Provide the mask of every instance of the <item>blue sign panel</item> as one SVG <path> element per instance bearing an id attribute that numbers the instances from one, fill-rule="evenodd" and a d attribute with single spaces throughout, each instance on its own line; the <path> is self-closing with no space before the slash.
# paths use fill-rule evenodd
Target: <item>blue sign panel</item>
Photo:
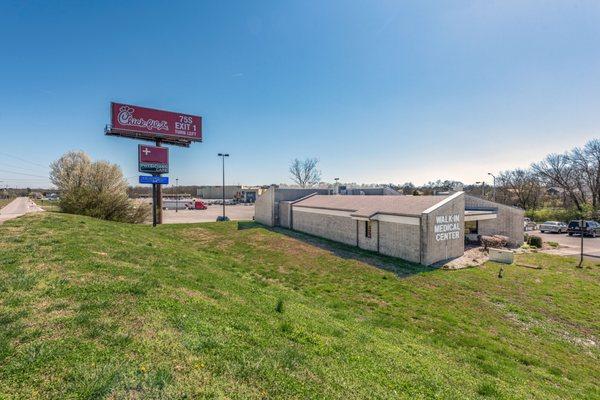
<path id="1" fill-rule="evenodd" d="M 156 176 L 139 176 L 139 183 L 142 184 L 165 184 L 165 185 L 169 183 L 169 181 L 168 177 Z"/>

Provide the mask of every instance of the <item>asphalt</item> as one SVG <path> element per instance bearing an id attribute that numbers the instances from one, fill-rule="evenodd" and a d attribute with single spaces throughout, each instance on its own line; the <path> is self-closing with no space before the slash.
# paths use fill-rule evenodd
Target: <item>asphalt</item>
<path id="1" fill-rule="evenodd" d="M 44 210 L 35 204 L 32 200 L 27 197 L 18 197 L 0 210 L 0 223 L 3 223 L 5 221 L 16 218 L 25 214 L 33 212 L 40 212 Z"/>
<path id="2" fill-rule="evenodd" d="M 167 224 L 178 223 L 215 222 L 218 216 L 222 215 L 222 205 L 209 205 L 206 210 L 178 210 L 177 212 L 174 210 L 163 210 L 163 223 Z M 225 215 L 231 219 L 229 220 L 252 220 L 254 217 L 254 205 L 243 205 L 226 205 L 225 210 Z"/>
<path id="3" fill-rule="evenodd" d="M 527 234 L 534 234 L 540 236 L 544 242 L 555 242 L 559 244 L 559 248 L 544 251 L 545 253 L 561 255 L 575 256 L 579 256 L 581 245 L 581 236 L 568 236 L 567 234 L 547 233 L 541 233 L 537 230 L 535 231 L 528 231 Z M 584 237 L 583 243 L 584 253 L 586 257 L 591 259 L 600 260 L 600 237 L 593 238 L 589 237 Z"/>

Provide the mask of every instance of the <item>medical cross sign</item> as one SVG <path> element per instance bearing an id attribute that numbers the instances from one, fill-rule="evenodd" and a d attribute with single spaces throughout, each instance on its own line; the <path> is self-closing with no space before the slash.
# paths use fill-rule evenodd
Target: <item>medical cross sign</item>
<path id="1" fill-rule="evenodd" d="M 155 174 L 168 173 L 169 168 L 168 159 L 168 148 L 164 147 L 158 147 L 139 144 L 138 147 L 138 168 L 139 172 L 151 173 Z"/>

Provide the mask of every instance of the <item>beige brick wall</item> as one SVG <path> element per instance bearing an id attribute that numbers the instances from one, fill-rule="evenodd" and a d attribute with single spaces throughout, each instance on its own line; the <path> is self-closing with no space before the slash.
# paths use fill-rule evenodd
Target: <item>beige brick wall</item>
<path id="1" fill-rule="evenodd" d="M 274 226 L 274 192 L 275 188 L 271 187 L 260 196 L 257 199 L 255 203 L 255 221 L 268 226 Z"/>
<path id="2" fill-rule="evenodd" d="M 301 211 L 293 210 L 293 229 L 299 231 L 343 243 L 356 246 L 356 221 L 348 217 Z"/>
<path id="3" fill-rule="evenodd" d="M 283 201 L 279 202 L 279 226 L 286 228 L 291 228 L 290 224 L 291 214 L 291 206 L 290 202 L 286 201 Z"/>
<path id="4" fill-rule="evenodd" d="M 439 261 L 460 257 L 464 252 L 464 216 L 465 198 L 463 193 L 444 204 L 428 213 L 422 213 L 422 228 L 421 232 L 422 244 L 421 263 L 425 265 L 430 265 Z"/>
<path id="5" fill-rule="evenodd" d="M 465 198 L 465 206 L 468 208 L 497 208 L 497 219 L 478 221 L 478 233 L 482 235 L 503 235 L 509 237 L 513 245 L 519 246 L 523 243 L 524 235 L 523 227 L 524 211 L 518 208 L 508 206 L 467 195 Z"/>
<path id="6" fill-rule="evenodd" d="M 371 238 L 366 237 L 366 221 L 358 221 L 359 227 L 359 247 L 363 249 L 373 251 L 377 251 L 377 243 L 378 225 L 378 221 L 371 221 Z"/>
<path id="7" fill-rule="evenodd" d="M 420 259 L 420 229 L 419 225 L 412 225 L 389 222 L 385 222 L 379 221 L 380 234 L 379 253 L 407 260 L 413 262 L 419 263 Z"/>

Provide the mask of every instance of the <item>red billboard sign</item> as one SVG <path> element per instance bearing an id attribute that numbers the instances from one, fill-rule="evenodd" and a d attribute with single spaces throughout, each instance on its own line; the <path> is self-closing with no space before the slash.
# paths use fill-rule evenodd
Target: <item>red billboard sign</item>
<path id="1" fill-rule="evenodd" d="M 169 165 L 168 148 L 143 145 L 138 145 L 138 168 L 139 172 L 156 173 L 168 173 Z"/>
<path id="2" fill-rule="evenodd" d="M 118 103 L 111 103 L 111 126 L 106 132 L 107 134 L 131 137 L 152 140 L 160 139 L 165 142 L 174 144 L 187 145 L 193 141 L 202 141 L 202 120 L 200 116 L 179 113 L 153 109 Z"/>

